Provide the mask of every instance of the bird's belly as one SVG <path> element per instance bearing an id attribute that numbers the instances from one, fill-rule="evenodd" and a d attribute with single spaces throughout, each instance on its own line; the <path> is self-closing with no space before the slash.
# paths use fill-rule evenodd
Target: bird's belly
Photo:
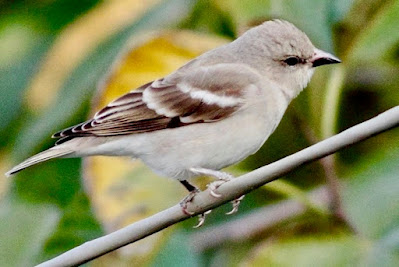
<path id="1" fill-rule="evenodd" d="M 141 158 L 149 167 L 162 176 L 172 177 L 180 180 L 187 179 L 194 174 L 190 172 L 190 168 L 197 167 L 212 169 L 217 170 L 236 163 L 244 159 L 248 156 L 256 152 L 275 128 L 275 118 L 271 119 L 266 119 L 260 116 L 257 118 L 250 117 L 244 116 L 237 116 L 232 119 L 226 119 L 222 121 L 210 123 L 205 123 L 182 127 L 178 129 L 169 129 L 164 131 L 154 132 L 144 137 L 136 136 L 137 138 L 132 142 L 136 157 Z"/>

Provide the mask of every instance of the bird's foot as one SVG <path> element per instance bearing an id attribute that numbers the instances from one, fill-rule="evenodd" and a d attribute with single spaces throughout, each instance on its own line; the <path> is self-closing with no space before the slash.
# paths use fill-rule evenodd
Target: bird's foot
<path id="1" fill-rule="evenodd" d="M 193 212 L 188 211 L 187 207 L 188 205 L 188 203 L 192 202 L 195 197 L 200 191 L 198 188 L 194 188 L 196 189 L 191 190 L 187 196 L 180 202 L 180 205 L 182 208 L 183 213 L 190 216 L 193 215 Z M 202 226 L 204 224 L 206 217 L 207 214 L 211 213 L 211 210 L 209 210 L 202 214 L 198 215 L 198 224 L 193 228 L 198 228 Z"/>
<path id="2" fill-rule="evenodd" d="M 188 195 L 180 202 L 180 205 L 182 208 L 183 213 L 187 215 L 193 215 L 193 213 L 187 210 L 188 203 L 192 202 L 196 195 L 200 192 L 202 192 L 197 188 L 193 189 L 195 190 L 190 191 Z"/>
<path id="3" fill-rule="evenodd" d="M 235 178 L 234 176 L 228 173 L 208 169 L 200 168 L 191 168 L 190 170 L 195 173 L 199 175 L 205 175 L 213 177 L 218 179 L 218 181 L 213 182 L 207 185 L 210 191 L 210 193 L 213 197 L 218 198 L 222 197 L 222 195 L 221 194 L 216 192 L 219 187 L 223 184 Z M 226 213 L 228 216 L 237 212 L 241 201 L 244 197 L 244 195 L 236 199 L 232 201 L 231 201 L 233 208 L 230 212 Z"/>
<path id="4" fill-rule="evenodd" d="M 211 210 L 209 210 L 199 215 L 198 216 L 198 224 L 193 227 L 193 228 L 197 228 L 201 227 L 204 223 L 206 218 L 206 214 L 207 215 L 213 211 Z"/>
<path id="5" fill-rule="evenodd" d="M 226 213 L 226 215 L 231 215 L 237 212 L 242 199 L 246 196 L 244 195 L 243 195 L 238 198 L 232 201 L 231 200 L 232 206 L 233 207 L 231 211 Z"/>

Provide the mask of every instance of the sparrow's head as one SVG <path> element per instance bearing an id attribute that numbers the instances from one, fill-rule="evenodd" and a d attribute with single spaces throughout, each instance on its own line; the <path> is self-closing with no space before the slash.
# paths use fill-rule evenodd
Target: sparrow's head
<path id="1" fill-rule="evenodd" d="M 314 71 L 315 67 L 328 64 L 332 64 L 341 62 L 339 59 L 332 55 L 316 48 L 309 39 L 306 34 L 287 21 L 279 20 L 272 20 L 264 23 L 252 29 L 242 36 L 247 45 L 249 52 L 251 58 L 256 57 L 255 64 L 257 69 L 262 69 L 262 73 L 277 84 L 292 97 L 295 97 L 308 83 Z"/>

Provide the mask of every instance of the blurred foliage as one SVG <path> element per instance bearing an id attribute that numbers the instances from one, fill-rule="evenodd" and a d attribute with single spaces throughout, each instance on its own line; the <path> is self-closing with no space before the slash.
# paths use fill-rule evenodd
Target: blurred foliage
<path id="1" fill-rule="evenodd" d="M 308 88 L 292 103 L 279 127 L 259 152 L 227 170 L 238 175 L 295 152 L 317 141 L 374 116 L 399 103 L 399 30 L 399 0 L 282 0 L 192 0 L 112 1 L 21 0 L 0 2 L 0 141 L 0 171 L 5 171 L 19 161 L 54 144 L 49 137 L 55 131 L 81 121 L 114 98 L 144 83 L 167 74 L 194 57 L 236 37 L 251 26 L 272 18 L 281 18 L 291 21 L 306 33 L 317 47 L 334 53 L 344 61 L 341 65 L 318 68 Z M 198 250 L 190 238 L 195 220 L 188 220 L 158 234 L 98 259 L 88 264 L 95 266 L 128 266 L 133 263 L 148 266 L 390 266 L 399 266 L 399 150 L 397 144 L 398 130 L 392 130 L 340 152 L 335 159 L 334 170 L 342 184 L 344 211 L 356 232 L 316 207 L 306 196 L 306 191 L 325 182 L 326 167 L 318 163 L 310 164 L 285 177 L 286 182 L 278 182 L 249 194 L 244 200 L 237 215 L 226 217 L 222 211 L 228 211 L 229 206 L 215 210 L 209 217 L 204 228 L 222 224 L 256 211 L 262 206 L 288 198 L 296 199 L 310 209 L 307 213 L 259 234 L 256 238 L 239 242 L 231 241 L 219 246 Z M 99 157 L 86 160 L 82 165 L 79 159 L 54 160 L 31 168 L 11 179 L 0 179 L 0 266 L 27 266 L 50 258 L 75 246 L 157 212 L 181 200 L 185 193 L 180 183 L 158 177 L 137 161 Z M 204 187 L 208 180 L 201 178 L 194 182 Z M 236 226 L 245 229 L 245 225 Z"/>

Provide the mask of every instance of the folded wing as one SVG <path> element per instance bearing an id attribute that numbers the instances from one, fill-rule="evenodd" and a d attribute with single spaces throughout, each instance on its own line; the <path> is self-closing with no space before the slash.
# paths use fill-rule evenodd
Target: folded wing
<path id="1" fill-rule="evenodd" d="M 75 137 L 84 136 L 112 136 L 141 133 L 184 126 L 195 123 L 206 123 L 221 120 L 231 115 L 242 106 L 246 87 L 258 84 L 258 75 L 247 68 L 242 67 L 238 64 L 220 64 L 210 67 L 200 67 L 193 71 L 183 69 L 166 77 L 147 84 L 118 98 L 96 113 L 92 119 L 54 134 L 53 138 L 61 138 L 56 142 L 58 144 Z"/>

